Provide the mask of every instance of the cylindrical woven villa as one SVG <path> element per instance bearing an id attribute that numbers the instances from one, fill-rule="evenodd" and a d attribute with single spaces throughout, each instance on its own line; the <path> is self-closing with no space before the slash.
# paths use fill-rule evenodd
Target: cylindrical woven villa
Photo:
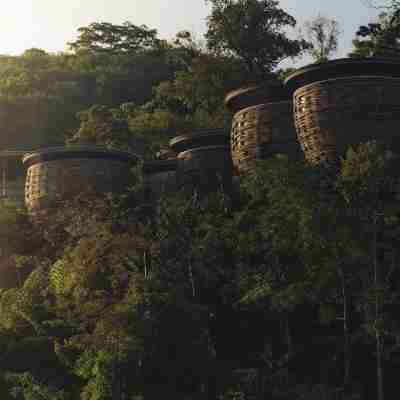
<path id="1" fill-rule="evenodd" d="M 25 202 L 28 210 L 32 215 L 44 212 L 63 201 L 68 200 L 77 195 L 84 192 L 89 192 L 99 195 L 107 193 L 118 193 L 126 189 L 130 182 L 130 167 L 137 163 L 138 159 L 136 155 L 126 152 L 112 150 L 94 146 L 72 146 L 70 147 L 49 148 L 26 154 L 22 160 L 27 169 L 25 192 Z"/>
<path id="2" fill-rule="evenodd" d="M 396 146 L 399 137 L 398 130 L 400 122 L 400 62 L 396 60 L 372 58 L 368 59 L 342 59 L 328 62 L 324 64 L 315 64 L 302 68 L 287 78 L 286 84 L 290 90 L 294 90 L 294 108 L 295 124 L 298 138 L 307 161 L 315 165 L 323 163 L 330 164 L 336 164 L 340 156 L 344 154 L 348 146 L 375 139 L 382 141 L 392 147 Z"/>
<path id="3" fill-rule="evenodd" d="M 177 168 L 177 159 L 168 159 L 166 160 L 149 161 L 144 163 L 142 167 L 144 184 L 144 197 L 145 203 L 153 203 L 161 198 L 165 195 L 175 192 L 178 188 L 177 181 L 177 176 L 176 172 Z"/>
<path id="4" fill-rule="evenodd" d="M 227 191 L 231 190 L 232 180 L 232 164 L 231 153 L 229 143 L 229 135 L 224 129 L 215 129 L 211 130 L 201 130 L 194 133 L 179 136 L 171 140 L 170 145 L 172 149 L 178 153 L 178 177 L 180 186 L 190 190 L 195 189 L 201 193 L 208 193 L 215 190 L 222 189 Z"/>
<path id="5" fill-rule="evenodd" d="M 294 158 L 298 158 L 301 152 L 297 141 L 293 118 L 292 102 L 290 100 L 290 93 L 279 81 L 273 80 L 258 86 L 246 88 L 228 94 L 225 101 L 227 107 L 235 113 L 233 117 L 231 135 L 231 147 L 233 164 L 236 171 L 240 173 L 251 170 L 256 160 L 266 159 L 277 153 L 285 153 Z"/>
<path id="6" fill-rule="evenodd" d="M 232 124 L 231 141 L 231 145 L 233 164 L 238 171 L 245 171 L 251 168 L 255 160 L 266 159 L 277 153 L 285 153 L 290 155 L 295 158 L 298 158 L 301 152 L 297 140 L 293 117 L 292 101 L 280 101 L 282 102 L 267 103 L 246 108 L 235 114 Z"/>

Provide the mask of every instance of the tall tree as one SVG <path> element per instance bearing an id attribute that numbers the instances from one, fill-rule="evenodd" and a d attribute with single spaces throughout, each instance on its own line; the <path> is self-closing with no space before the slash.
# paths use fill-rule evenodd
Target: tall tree
<path id="1" fill-rule="evenodd" d="M 338 38 L 340 33 L 339 24 L 335 19 L 329 19 L 320 15 L 319 16 L 305 24 L 306 33 L 308 41 L 313 45 L 308 51 L 316 62 L 324 62 L 328 60 L 332 54 L 333 54 L 337 51 L 338 43 Z"/>
<path id="2" fill-rule="evenodd" d="M 103 22 L 79 28 L 80 33 L 77 40 L 68 44 L 74 53 L 68 61 L 69 65 L 75 70 L 90 73 L 95 76 L 97 84 L 97 103 L 113 106 L 118 106 L 122 103 L 133 101 L 138 104 L 142 104 L 150 100 L 152 95 L 152 86 L 164 80 L 172 78 L 174 70 L 174 66 L 167 56 L 167 51 L 170 47 L 165 42 L 157 38 L 157 31 L 143 26 L 136 26 L 129 22 L 119 25 Z"/>
<path id="3" fill-rule="evenodd" d="M 207 0 L 212 4 L 211 14 L 208 18 L 206 38 L 209 49 L 218 53 L 237 57 L 243 61 L 250 72 L 261 78 L 267 76 L 275 66 L 284 59 L 298 55 L 310 45 L 306 41 L 289 39 L 286 35 L 285 28 L 296 26 L 296 20 L 290 15 L 278 6 L 278 1 L 274 0 Z"/>
<path id="4" fill-rule="evenodd" d="M 121 25 L 117 25 L 105 22 L 95 22 L 86 27 L 82 27 L 78 29 L 79 35 L 77 40 L 69 43 L 70 48 L 76 52 L 82 51 L 86 51 L 98 53 L 127 53 L 132 55 L 145 50 L 156 48 L 160 42 L 157 38 L 157 31 L 154 29 L 149 29 L 146 25 L 137 26 L 128 21 Z"/>
<path id="5" fill-rule="evenodd" d="M 356 37 L 353 41 L 354 50 L 350 54 L 351 57 L 399 57 L 400 53 L 400 8 L 383 12 L 380 14 L 377 22 L 371 23 L 365 26 L 360 26 L 356 33 Z"/>

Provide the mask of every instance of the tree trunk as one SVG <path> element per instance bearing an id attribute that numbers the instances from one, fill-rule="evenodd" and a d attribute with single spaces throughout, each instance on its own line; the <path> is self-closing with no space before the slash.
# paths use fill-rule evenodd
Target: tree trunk
<path id="1" fill-rule="evenodd" d="M 192 291 L 192 295 L 194 299 L 196 296 L 195 280 L 194 279 L 193 269 L 191 261 L 189 261 L 188 266 L 189 278 Z"/>
<path id="2" fill-rule="evenodd" d="M 290 326 L 290 322 L 289 313 L 288 314 L 287 312 L 285 321 L 286 325 L 286 334 L 287 354 L 287 361 L 288 359 L 289 361 L 293 354 L 293 344 Z"/>
<path id="3" fill-rule="evenodd" d="M 379 323 L 380 311 L 379 296 L 377 291 L 379 283 L 379 276 L 378 253 L 378 218 L 380 218 L 378 214 L 375 214 L 374 219 L 374 226 L 373 249 L 374 280 L 375 296 L 375 319 L 374 324 L 376 345 L 377 369 L 377 400 L 384 400 L 383 381 L 382 351 L 382 346 Z"/>
<path id="4" fill-rule="evenodd" d="M 345 274 L 341 264 L 339 267 L 339 274 L 341 281 L 342 290 L 343 312 L 343 337 L 344 341 L 343 360 L 343 389 L 345 396 L 347 393 L 349 384 L 350 374 L 351 352 L 350 339 L 349 332 L 348 309 L 348 304 L 346 282 Z"/>
<path id="5" fill-rule="evenodd" d="M 377 362 L 377 379 L 378 389 L 377 387 L 378 393 L 378 400 L 384 400 L 383 381 L 383 377 L 382 356 L 382 346 L 381 339 L 378 329 L 376 332 L 376 340 Z"/>

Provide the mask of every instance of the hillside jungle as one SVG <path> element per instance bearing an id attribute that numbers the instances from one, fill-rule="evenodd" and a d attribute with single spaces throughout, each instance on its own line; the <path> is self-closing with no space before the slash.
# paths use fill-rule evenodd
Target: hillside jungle
<path id="1" fill-rule="evenodd" d="M 370 142 L 348 150 L 336 171 L 292 161 L 281 154 L 258 164 L 253 173 L 241 178 L 240 192 L 233 198 L 221 192 L 200 199 L 196 194 L 181 193 L 161 199 L 152 218 L 142 211 L 140 174 L 134 171 L 132 185 L 123 196 L 92 199 L 84 195 L 56 209 L 47 224 L 34 225 L 19 204 L 2 199 L 0 210 L 0 399 L 37 400 L 179 399 L 278 400 L 397 399 L 400 361 L 400 246 L 399 158 L 380 143 Z M 0 56 L 1 149 L 31 148 L 68 143 L 92 143 L 134 151 L 149 160 L 173 135 L 199 128 L 229 127 L 232 118 L 223 103 L 225 93 L 244 84 L 273 77 L 283 79 L 291 70 L 277 69 L 280 60 L 308 52 L 317 63 L 330 59 L 337 45 L 338 23 L 325 17 L 308 25 L 326 34 L 288 40 L 285 32 L 297 22 L 273 0 L 212 1 L 204 44 L 187 32 L 179 32 L 171 42 L 158 37 L 156 30 L 126 22 L 121 25 L 98 22 L 82 27 L 67 53 L 51 54 L 41 49 L 30 49 L 18 56 Z M 355 35 L 352 57 L 399 56 L 399 4 L 395 1 L 387 5 L 377 22 L 361 27 Z"/>

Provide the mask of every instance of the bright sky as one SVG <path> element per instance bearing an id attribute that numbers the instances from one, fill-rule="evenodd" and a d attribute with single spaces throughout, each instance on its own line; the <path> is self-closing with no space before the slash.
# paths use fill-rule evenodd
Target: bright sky
<path id="1" fill-rule="evenodd" d="M 66 43 L 76 38 L 77 28 L 95 22 L 109 22 L 118 24 L 128 20 L 137 25 L 145 24 L 151 28 L 156 28 L 161 38 L 172 38 L 176 32 L 185 29 L 195 33 L 199 39 L 205 30 L 205 19 L 209 12 L 204 0 L 8 0 L 3 0 L 3 6 L 0 15 L 0 54 L 18 54 L 31 47 L 38 47 L 52 52 L 66 50 Z M 300 25 L 306 20 L 321 14 L 328 17 L 334 17 L 340 22 L 343 33 L 340 39 L 340 50 L 337 56 L 344 56 L 351 49 L 351 41 L 358 26 L 367 23 L 377 15 L 377 11 L 366 7 L 361 0 L 281 0 L 280 5 L 297 19 Z"/>

